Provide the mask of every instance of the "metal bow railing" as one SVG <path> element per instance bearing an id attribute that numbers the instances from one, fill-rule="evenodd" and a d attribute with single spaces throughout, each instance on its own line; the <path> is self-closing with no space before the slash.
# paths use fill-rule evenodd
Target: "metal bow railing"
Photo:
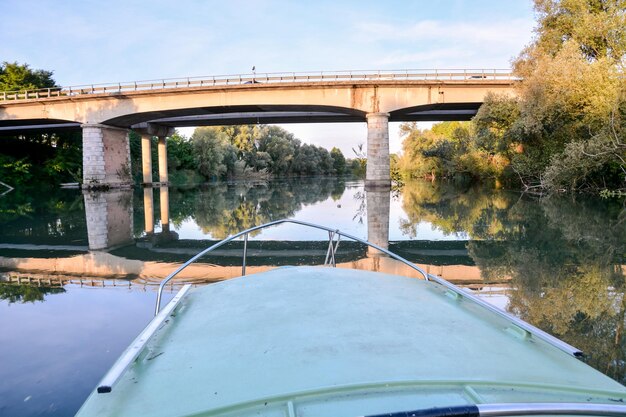
<path id="1" fill-rule="evenodd" d="M 243 237 L 244 243 L 242 258 L 242 276 L 246 275 L 246 264 L 248 235 L 255 231 L 286 223 L 296 224 L 328 232 L 329 243 L 324 265 L 336 267 L 335 255 L 342 237 L 356 241 L 373 248 L 419 272 L 426 281 L 433 281 L 443 286 L 460 298 L 469 299 L 485 308 L 510 321 L 523 330 L 549 343 L 574 356 L 581 356 L 582 352 L 576 348 L 518 318 L 467 292 L 440 277 L 430 274 L 410 261 L 388 250 L 368 241 L 339 230 L 316 224 L 292 219 L 281 219 L 244 230 L 225 239 L 200 252 L 183 264 L 161 281 L 157 294 L 157 299 L 155 309 L 155 316 L 159 314 L 162 294 L 167 283 L 187 267 L 205 255 L 233 240 Z"/>
<path id="2" fill-rule="evenodd" d="M 307 72 L 254 73 L 234 75 L 223 75 L 161 79 L 125 82 L 93 84 L 14 91 L 6 91 L 0 92 L 0 101 L 33 100 L 99 94 L 116 94 L 143 91 L 221 86 L 298 83 L 319 82 L 383 81 L 458 81 L 473 82 L 514 81 L 518 79 L 512 74 L 510 69 L 411 69 L 409 70 L 361 70 L 326 72 L 322 71 Z"/>

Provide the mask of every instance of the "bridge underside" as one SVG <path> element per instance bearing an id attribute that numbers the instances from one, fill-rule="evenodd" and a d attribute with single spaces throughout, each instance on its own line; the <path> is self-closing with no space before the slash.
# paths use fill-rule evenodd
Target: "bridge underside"
<path id="1" fill-rule="evenodd" d="M 326 123 L 366 122 L 366 113 L 357 110 L 328 106 L 292 106 L 257 105 L 253 106 L 230 106 L 195 108 L 132 114 L 119 117 L 106 121 L 102 124 L 122 128 L 140 128 L 150 123 L 170 128 L 204 126 L 213 126 L 247 124 Z M 482 103 L 443 103 L 418 106 L 389 112 L 389 122 L 424 121 L 432 122 L 441 121 L 455 121 L 470 120 L 476 113 Z M 31 120 L 0 120 L 0 135 L 5 136 L 38 132 L 54 133 L 72 130 L 80 130 L 82 124 L 69 120 L 47 119 L 33 119 Z"/>
<path id="2" fill-rule="evenodd" d="M 106 121 L 104 124 L 122 127 L 132 127 L 141 123 L 152 123 L 173 128 L 191 126 L 212 126 L 241 124 L 304 123 L 366 122 L 366 113 L 358 110 L 330 106 L 256 105 L 254 106 L 228 106 L 172 110 L 160 112 L 141 113 L 120 117 Z M 443 103 L 418 106 L 390 112 L 389 121 L 393 122 L 416 121 L 431 121 L 470 120 L 476 113 L 482 103 Z"/>

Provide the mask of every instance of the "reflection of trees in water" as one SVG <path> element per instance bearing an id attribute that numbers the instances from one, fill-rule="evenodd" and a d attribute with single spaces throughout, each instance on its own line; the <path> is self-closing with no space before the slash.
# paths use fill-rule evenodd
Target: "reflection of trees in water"
<path id="1" fill-rule="evenodd" d="M 77 190 L 61 190 L 57 188 L 50 188 L 41 193 L 31 189 L 25 190 L 18 189 L 0 198 L 0 237 L 4 242 L 37 244 L 58 243 L 57 239 L 62 239 L 64 244 L 70 242 L 79 244 L 85 243 L 87 238 L 83 198 L 81 192 Z"/>
<path id="2" fill-rule="evenodd" d="M 354 200 L 358 201 L 359 203 L 355 212 L 355 214 L 352 219 L 353 221 L 357 220 L 358 224 L 363 224 L 366 217 L 367 212 L 366 195 L 366 191 L 358 191 L 353 196 Z"/>
<path id="3" fill-rule="evenodd" d="M 499 233 L 511 226 L 507 213 L 508 209 L 518 197 L 514 194 L 493 191 L 477 187 L 462 189 L 449 183 L 433 183 L 417 181 L 407 183 L 402 190 L 403 208 L 407 219 L 400 219 L 400 228 L 403 233 L 412 238 L 417 238 L 417 228 L 420 222 L 428 222 L 446 234 L 467 233 L 476 239 L 491 238 L 497 239 Z"/>
<path id="4" fill-rule="evenodd" d="M 65 292 L 65 288 L 48 287 L 44 287 L 28 285 L 8 283 L 0 283 L 0 300 L 6 300 L 9 304 L 14 303 L 22 303 L 40 301 L 44 301 L 46 294 L 56 294 Z"/>
<path id="5" fill-rule="evenodd" d="M 296 181 L 275 181 L 259 184 L 229 184 L 223 183 L 209 186 L 201 189 L 185 190 L 173 189 L 170 193 L 170 215 L 173 223 L 178 226 L 187 219 L 192 219 L 200 226 L 204 233 L 210 233 L 212 237 L 221 239 L 245 229 L 274 220 L 292 217 L 304 206 L 325 200 L 331 197 L 336 199 L 341 197 L 345 189 L 345 182 L 340 179 L 316 178 Z"/>
<path id="6" fill-rule="evenodd" d="M 522 226 L 518 233 L 507 236 L 507 243 L 497 268 L 505 270 L 513 279 L 515 290 L 511 292 L 509 309 L 514 313 L 589 353 L 590 364 L 624 383 L 625 369 L 622 362 L 626 357 L 622 333 L 624 318 L 624 261 L 626 229 L 619 219 L 619 206 L 608 202 L 563 197 L 546 199 L 539 202 L 522 200 L 510 209 L 514 213 L 524 214 Z M 485 270 L 489 270 L 489 265 L 481 262 L 488 255 L 472 249 L 470 253 Z"/>
<path id="7" fill-rule="evenodd" d="M 428 221 L 447 233 L 466 232 L 471 239 L 468 245 L 469 254 L 479 267 L 484 278 L 512 277 L 508 310 L 586 352 L 590 364 L 621 382 L 626 382 L 626 344 L 623 335 L 626 306 L 624 269 L 626 249 L 626 226 L 624 207 L 618 202 L 579 197 L 564 196 L 538 200 L 500 192 L 471 189 L 459 191 L 448 185 L 419 183 L 407 186 L 402 197 L 408 219 L 401 224 L 402 230 L 413 237 L 419 221 Z"/>

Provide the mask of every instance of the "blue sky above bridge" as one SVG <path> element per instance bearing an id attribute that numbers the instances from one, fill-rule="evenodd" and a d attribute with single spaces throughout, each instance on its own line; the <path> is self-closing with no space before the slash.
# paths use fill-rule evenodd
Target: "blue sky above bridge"
<path id="1" fill-rule="evenodd" d="M 33 67 L 53 70 L 58 84 L 69 85 L 176 77 L 248 73 L 254 65 L 257 73 L 268 72 L 367 69 L 508 68 L 511 60 L 531 39 L 534 22 L 531 0 L 349 1 L 227 1 L 156 0 L 150 1 L 0 0 L 0 60 L 26 62 Z M 328 147 L 339 145 L 346 154 L 360 142 L 365 142 L 365 126 L 339 124 L 335 125 L 284 125 L 303 140 Z M 391 124 L 392 151 L 399 151 L 400 145 L 396 125 Z"/>

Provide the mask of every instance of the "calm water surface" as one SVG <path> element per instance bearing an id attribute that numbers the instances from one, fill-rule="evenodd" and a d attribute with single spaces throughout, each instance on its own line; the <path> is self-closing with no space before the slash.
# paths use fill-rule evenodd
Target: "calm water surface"
<path id="1" fill-rule="evenodd" d="M 0 416 L 72 416 L 116 358 L 151 318 L 157 282 L 181 263 L 214 241 L 249 227 L 284 217 L 324 224 L 385 246 L 436 274 L 479 293 L 482 297 L 587 352 L 587 363 L 622 383 L 626 383 L 626 348 L 624 338 L 626 247 L 626 212 L 623 201 L 571 196 L 541 199 L 508 192 L 421 182 L 407 184 L 402 190 L 387 192 L 365 192 L 361 182 L 321 179 L 248 184 L 219 184 L 195 188 L 178 188 L 84 194 L 77 190 L 41 190 L 40 194 L 15 191 L 0 198 L 0 345 L 4 349 L 0 362 Z M 323 262 L 328 234 L 286 225 L 253 234 L 249 251 L 249 273 L 284 264 L 313 264 Z M 200 285 L 238 275 L 242 242 L 235 242 L 189 271 L 181 279 Z M 373 256 L 361 245 L 342 243 L 337 261 L 345 266 L 403 274 L 402 268 Z M 179 287 L 180 281 L 168 290 L 167 298 Z"/>

